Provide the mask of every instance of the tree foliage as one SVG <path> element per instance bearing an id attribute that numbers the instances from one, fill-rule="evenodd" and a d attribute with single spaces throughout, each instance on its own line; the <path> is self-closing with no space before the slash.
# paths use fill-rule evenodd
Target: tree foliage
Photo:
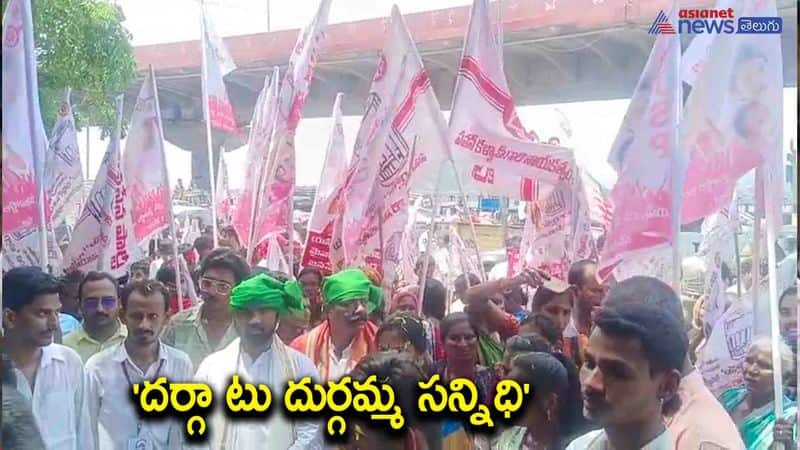
<path id="1" fill-rule="evenodd" d="M 78 126 L 89 125 L 110 129 L 115 123 L 114 97 L 124 91 L 136 77 L 136 68 L 130 34 L 123 26 L 124 16 L 119 7 L 105 0 L 36 0 L 32 2 L 38 67 L 40 103 L 43 121 L 47 130 L 51 129 L 56 117 L 59 103 L 66 88 L 72 88 L 72 100 Z"/>

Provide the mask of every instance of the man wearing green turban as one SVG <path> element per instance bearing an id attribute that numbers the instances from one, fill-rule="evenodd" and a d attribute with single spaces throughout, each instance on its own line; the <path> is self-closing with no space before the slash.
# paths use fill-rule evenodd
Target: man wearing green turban
<path id="1" fill-rule="evenodd" d="M 381 307 L 381 289 L 375 286 L 361 269 L 347 269 L 324 279 L 322 287 L 322 293 L 326 316 L 325 320 L 316 327 L 294 340 L 290 346 L 311 358 L 321 374 L 323 381 L 336 380 L 349 373 L 362 357 L 375 349 L 375 335 L 377 331 L 376 325 L 369 321 L 367 315 Z"/>
<path id="2" fill-rule="evenodd" d="M 274 338 L 279 318 L 303 313 L 304 307 L 302 287 L 295 281 L 282 281 L 261 273 L 242 282 L 232 290 L 230 304 L 234 326 L 239 336 L 227 347 L 207 357 L 198 368 L 194 381 L 206 383 L 213 387 L 216 396 L 223 399 L 232 375 L 239 375 L 241 382 L 266 384 L 272 388 L 285 385 L 288 380 L 296 380 L 307 376 L 318 381 L 319 374 L 311 360 L 303 354 L 283 344 L 282 340 Z M 315 448 L 322 445 L 322 436 L 319 423 L 304 421 L 289 422 L 280 413 L 258 421 L 229 421 L 219 408 L 212 416 L 210 448 L 223 448 L 234 450 L 263 447 L 266 438 L 269 442 L 269 448 L 281 449 L 298 448 Z"/>

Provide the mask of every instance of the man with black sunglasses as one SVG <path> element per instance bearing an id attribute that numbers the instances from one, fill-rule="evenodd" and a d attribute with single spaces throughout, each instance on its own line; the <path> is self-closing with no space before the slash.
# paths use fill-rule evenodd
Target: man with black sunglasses
<path id="1" fill-rule="evenodd" d="M 119 322 L 120 307 L 118 282 L 114 277 L 107 273 L 93 271 L 88 273 L 79 286 L 78 293 L 80 301 L 79 305 L 83 320 L 81 327 L 65 337 L 63 341 L 64 345 L 73 349 L 80 355 L 84 363 L 93 355 L 107 348 L 112 347 L 125 340 L 127 333 L 127 328 Z"/>
<path id="2" fill-rule="evenodd" d="M 172 317 L 165 330 L 162 338 L 165 343 L 181 350 L 188 354 L 194 366 L 198 366 L 207 356 L 226 347 L 238 337 L 232 322 L 232 316 L 229 305 L 233 287 L 248 278 L 250 271 L 245 261 L 232 250 L 227 248 L 220 248 L 213 251 L 201 262 L 199 274 L 199 294 L 202 299 L 201 303 Z"/>

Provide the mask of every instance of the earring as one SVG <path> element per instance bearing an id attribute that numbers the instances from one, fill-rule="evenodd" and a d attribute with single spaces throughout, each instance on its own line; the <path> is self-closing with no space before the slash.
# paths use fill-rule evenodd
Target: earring
<path id="1" fill-rule="evenodd" d="M 548 423 L 552 421 L 551 412 L 550 408 L 549 410 L 548 408 L 546 411 L 546 418 Z"/>

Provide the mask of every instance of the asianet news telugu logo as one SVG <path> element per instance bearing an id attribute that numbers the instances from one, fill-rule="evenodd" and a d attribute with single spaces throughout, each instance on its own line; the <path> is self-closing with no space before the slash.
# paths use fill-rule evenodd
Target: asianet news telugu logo
<path id="1" fill-rule="evenodd" d="M 705 33 L 724 34 L 744 33 L 755 34 L 774 34 L 782 32 L 782 17 L 736 17 L 733 8 L 725 9 L 680 9 L 678 15 L 677 30 L 667 14 L 662 9 L 653 22 L 648 32 L 650 34 L 701 34 Z"/>

